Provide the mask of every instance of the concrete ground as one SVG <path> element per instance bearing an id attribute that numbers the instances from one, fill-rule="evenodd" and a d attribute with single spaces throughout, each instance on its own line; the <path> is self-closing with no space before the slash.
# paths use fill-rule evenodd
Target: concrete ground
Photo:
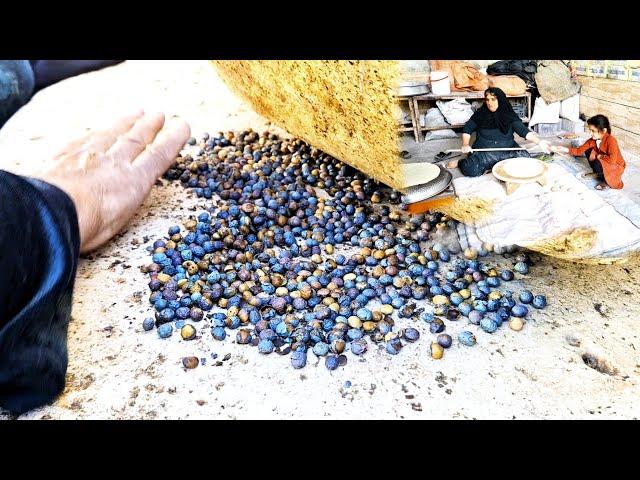
<path id="1" fill-rule="evenodd" d="M 80 262 L 69 334 L 69 366 L 66 391 L 55 403 L 21 416 L 26 419 L 251 419 L 274 418 L 335 419 L 526 418 L 637 418 L 640 414 L 640 343 L 638 321 L 640 317 L 640 268 L 634 263 L 618 266 L 584 266 L 534 255 L 530 274 L 518 278 L 509 288 L 518 292 L 522 285 L 549 298 L 548 309 L 531 312 L 523 330 L 517 333 L 504 326 L 491 336 L 461 322 L 448 322 L 447 332 L 453 336 L 467 328 L 475 333 L 479 343 L 470 349 L 455 342 L 440 361 L 429 358 L 429 345 L 434 336 L 421 324 L 416 325 L 423 336 L 394 357 L 370 344 L 370 350 L 361 359 L 348 352 L 348 365 L 332 372 L 312 359 L 304 370 L 293 370 L 288 357 L 258 354 L 257 349 L 235 344 L 232 336 L 222 343 L 212 339 L 208 328 L 198 325 L 200 338 L 186 343 L 176 335 L 161 341 L 154 332 L 142 332 L 141 322 L 149 314 L 147 279 L 138 268 L 150 261 L 146 248 L 170 226 L 205 207 L 202 200 L 186 196 L 181 186 L 158 185 L 125 231 L 106 246 Z M 205 131 L 274 128 L 234 97 L 205 61 L 129 61 L 121 65 L 68 80 L 41 92 L 0 130 L 0 167 L 28 175 L 43 165 L 57 146 L 107 121 L 119 111 L 139 106 L 186 118 L 196 136 Z M 181 358 L 190 354 L 208 360 L 193 371 L 182 368 Z M 512 255 L 487 257 L 489 263 L 512 266 Z"/>

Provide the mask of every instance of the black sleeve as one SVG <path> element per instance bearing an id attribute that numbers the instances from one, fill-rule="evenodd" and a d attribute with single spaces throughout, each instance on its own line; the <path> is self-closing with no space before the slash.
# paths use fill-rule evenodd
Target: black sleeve
<path id="1" fill-rule="evenodd" d="M 526 127 L 521 120 L 515 120 L 512 125 L 514 132 L 518 134 L 520 137 L 524 138 L 532 131 Z"/>
<path id="2" fill-rule="evenodd" d="M 62 80 L 82 74 L 97 70 L 123 62 L 123 60 L 38 60 L 32 62 L 32 67 L 34 71 L 35 81 L 35 89 L 37 91 Z"/>
<path id="3" fill-rule="evenodd" d="M 51 402 L 64 389 L 67 364 L 67 330 L 71 312 L 72 295 L 79 252 L 79 231 L 76 210 L 71 198 L 58 188 L 39 180 L 22 177 L 0 170 L 0 370 L 0 407 L 17 414 Z"/>
<path id="4" fill-rule="evenodd" d="M 470 119 L 465 124 L 463 128 L 462 133 L 468 134 L 472 134 L 477 128 L 477 125 L 474 120 Z"/>

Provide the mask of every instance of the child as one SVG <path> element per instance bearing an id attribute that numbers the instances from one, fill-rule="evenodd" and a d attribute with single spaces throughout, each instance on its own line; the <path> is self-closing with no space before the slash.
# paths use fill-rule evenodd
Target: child
<path id="1" fill-rule="evenodd" d="M 601 190 L 609 188 L 622 189 L 623 185 L 621 178 L 625 168 L 626 164 L 623 158 L 616 139 L 610 134 L 611 130 L 610 124 L 608 118 L 603 115 L 595 115 L 587 120 L 587 125 L 592 137 L 581 146 L 577 148 L 569 148 L 558 146 L 552 146 L 550 151 L 561 153 L 568 153 L 573 156 L 585 154 L 593 171 L 597 176 L 600 181 L 595 188 Z"/>

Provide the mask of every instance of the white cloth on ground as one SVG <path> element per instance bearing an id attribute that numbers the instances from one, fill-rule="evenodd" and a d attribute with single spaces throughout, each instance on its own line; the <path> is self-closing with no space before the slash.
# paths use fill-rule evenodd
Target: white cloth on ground
<path id="1" fill-rule="evenodd" d="M 505 186 L 491 174 L 473 178 L 461 177 L 453 180 L 456 195 L 461 198 L 470 197 L 494 200 L 493 213 L 488 217 L 464 224 L 460 231 L 461 245 L 479 249 L 484 241 L 499 248 L 512 245 L 525 247 L 569 233 L 577 229 L 595 230 L 598 234 L 594 244 L 589 250 L 575 255 L 575 259 L 598 258 L 618 258 L 640 247 L 640 181 L 626 185 L 623 190 L 608 190 L 601 192 L 594 190 L 595 180 L 581 178 L 583 174 L 591 170 L 585 162 L 556 155 L 554 163 L 549 164 L 547 183 L 544 187 L 536 183 L 520 185 L 510 196 L 506 194 Z M 639 174 L 640 165 L 632 165 L 628 160 L 624 178 Z"/>

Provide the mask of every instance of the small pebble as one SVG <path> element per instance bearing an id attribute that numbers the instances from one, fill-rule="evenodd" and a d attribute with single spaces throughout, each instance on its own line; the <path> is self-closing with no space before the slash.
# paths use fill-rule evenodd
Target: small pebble
<path id="1" fill-rule="evenodd" d="M 291 363 L 294 369 L 299 369 L 303 368 L 306 364 L 307 359 L 307 355 L 305 351 L 296 350 L 291 353 Z"/>
<path id="2" fill-rule="evenodd" d="M 527 307 L 523 305 L 519 304 L 517 304 L 511 308 L 511 314 L 515 317 L 524 317 L 527 315 L 528 311 Z"/>
<path id="3" fill-rule="evenodd" d="M 267 339 L 264 339 L 259 342 L 257 346 L 259 353 L 264 354 L 268 354 L 272 353 L 275 347 L 272 341 Z"/>
<path id="4" fill-rule="evenodd" d="M 534 296 L 533 295 L 530 291 L 526 290 L 522 290 L 519 295 L 519 300 L 524 304 L 530 304 L 533 300 Z"/>
<path id="5" fill-rule="evenodd" d="M 523 262 L 519 262 L 514 265 L 514 270 L 519 273 L 523 274 L 527 274 L 529 272 L 529 268 L 527 264 Z"/>
<path id="6" fill-rule="evenodd" d="M 198 357 L 192 356 L 188 356 L 190 357 L 185 357 L 182 359 L 182 363 L 184 367 L 188 369 L 192 369 L 196 368 L 199 364 L 199 360 Z"/>
<path id="7" fill-rule="evenodd" d="M 537 295 L 533 298 L 532 302 L 532 306 L 537 309 L 542 309 L 546 307 L 547 303 L 546 297 L 543 295 Z"/>
<path id="8" fill-rule="evenodd" d="M 437 337 L 437 343 L 444 348 L 449 348 L 452 344 L 452 338 L 450 335 L 446 334 L 439 334 Z"/>
<path id="9" fill-rule="evenodd" d="M 361 339 L 357 340 L 354 340 L 351 344 L 351 352 L 356 355 L 360 355 L 364 354 L 367 350 L 367 343 L 365 339 Z"/>
<path id="10" fill-rule="evenodd" d="M 410 328 L 405 329 L 404 332 L 403 338 L 409 342 L 414 342 L 418 340 L 420 336 L 420 335 L 419 331 L 414 328 L 408 327 Z"/>
<path id="11" fill-rule="evenodd" d="M 173 332 L 173 328 L 171 324 L 170 323 L 166 323 L 159 326 L 157 330 L 158 336 L 161 338 L 167 338 L 171 336 Z"/>
<path id="12" fill-rule="evenodd" d="M 469 331 L 463 331 L 459 334 L 458 339 L 463 345 L 468 346 L 472 346 L 476 344 L 476 339 L 473 333 Z"/>
<path id="13" fill-rule="evenodd" d="M 483 317 L 480 322 L 480 326 L 482 330 L 488 333 L 492 333 L 494 332 L 498 329 L 498 325 L 496 321 L 488 317 Z"/>
<path id="14" fill-rule="evenodd" d="M 155 320 L 152 318 L 145 318 L 145 319 L 142 324 L 144 331 L 149 331 L 153 329 L 155 325 Z"/>
<path id="15" fill-rule="evenodd" d="M 393 338 L 387 342 L 386 347 L 386 351 L 391 354 L 394 355 L 398 354 L 399 352 L 403 347 L 403 346 L 399 338 Z"/>
<path id="16" fill-rule="evenodd" d="M 325 367 L 329 370 L 333 370 L 337 369 L 339 365 L 339 361 L 337 356 L 333 355 L 328 355 L 325 359 Z"/>
<path id="17" fill-rule="evenodd" d="M 433 333 L 439 333 L 445 330 L 445 325 L 444 323 L 441 319 L 437 318 L 430 323 L 430 332 Z"/>
<path id="18" fill-rule="evenodd" d="M 225 339 L 226 337 L 226 331 L 224 327 L 214 327 L 212 330 L 212 335 L 216 340 L 221 341 Z"/>

